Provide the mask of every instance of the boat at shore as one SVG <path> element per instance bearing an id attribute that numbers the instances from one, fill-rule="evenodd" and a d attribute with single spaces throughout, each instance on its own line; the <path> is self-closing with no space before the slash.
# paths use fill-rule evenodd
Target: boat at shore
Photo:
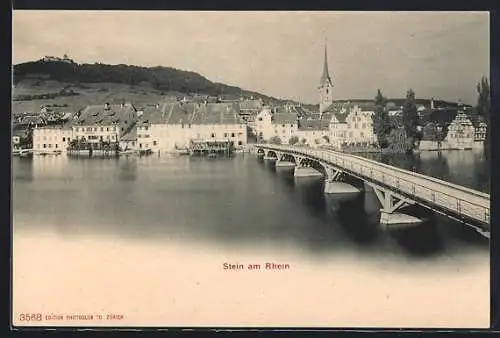
<path id="1" fill-rule="evenodd" d="M 25 158 L 34 156 L 33 155 L 33 150 L 31 149 L 23 149 L 19 151 L 19 156 Z"/>
<path id="2" fill-rule="evenodd" d="M 181 155 L 190 155 L 190 150 L 187 148 L 183 148 L 185 149 L 176 149 L 175 152 L 176 154 Z"/>

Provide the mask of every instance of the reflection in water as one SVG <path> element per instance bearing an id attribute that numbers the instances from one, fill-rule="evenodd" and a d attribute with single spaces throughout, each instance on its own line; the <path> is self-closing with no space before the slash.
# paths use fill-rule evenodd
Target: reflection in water
<path id="1" fill-rule="evenodd" d="M 431 217 L 417 207 L 406 212 L 428 217 L 420 227 L 384 230 L 379 224 L 379 203 L 372 189 L 357 181 L 350 182 L 361 187 L 361 193 L 353 196 L 323 195 L 324 184 L 321 179 L 294 178 L 292 170 L 276 170 L 274 166 L 249 156 L 210 160 L 203 158 L 152 156 L 142 158 L 90 159 L 38 158 L 31 161 L 14 159 L 13 225 L 15 236 L 20 241 L 26 237 L 44 238 L 48 232 L 57 238 L 49 246 L 44 240 L 35 245 L 31 241 L 28 247 L 60 271 L 71 268 L 89 281 L 95 281 L 96 289 L 102 290 L 102 278 L 107 278 L 109 269 L 114 269 L 113 283 L 120 279 L 124 289 L 136 290 L 137 285 L 148 285 L 147 295 L 154 294 L 166 302 L 165 289 L 173 290 L 172 299 L 178 296 L 178 290 L 171 287 L 186 286 L 186 295 L 195 300 L 190 283 L 206 277 L 205 284 L 216 279 L 218 285 L 236 285 L 246 291 L 257 290 L 255 285 L 271 285 L 269 275 L 224 275 L 218 269 L 223 261 L 236 259 L 245 253 L 245 262 L 258 262 L 258 255 L 267 255 L 262 260 L 281 260 L 284 252 L 299 258 L 287 258 L 294 266 L 295 276 L 273 275 L 285 285 L 293 285 L 275 305 L 290 299 L 290 294 L 301 294 L 317 288 L 316 296 L 309 295 L 307 299 L 321 299 L 328 296 L 332 302 L 320 304 L 324 308 L 348 300 L 344 298 L 364 291 L 363 302 L 378 305 L 388 304 L 386 298 L 378 298 L 394 291 L 400 300 L 402 295 L 412 295 L 424 280 L 428 287 L 419 291 L 421 300 L 432 289 L 442 301 L 470 306 L 470 295 L 457 295 L 455 291 L 441 290 L 443 278 L 450 278 L 455 285 L 455 290 L 470 289 L 470 284 L 483 297 L 489 251 L 487 241 L 453 236 L 458 224 L 439 217 Z M 99 246 L 99 255 L 92 250 L 86 252 L 97 256 L 84 262 L 80 242 L 113 243 Z M 180 272 L 150 278 L 159 268 Z M 62 272 L 52 274 L 55 281 L 73 276 Z M 141 293 L 141 307 L 153 300 Z M 30 257 L 20 266 L 26 274 L 32 273 L 26 264 Z M 81 256 L 65 259 L 66 253 L 76 251 Z M 378 282 L 382 285 L 368 291 L 366 286 Z M 315 280 L 312 287 L 298 277 Z M 218 258 L 208 258 L 207 252 L 216 252 Z M 242 285 L 248 278 L 255 278 L 251 284 Z M 134 284 L 142 276 L 149 281 Z M 180 257 L 175 268 L 172 257 Z M 147 283 L 161 280 L 153 288 Z M 278 293 L 284 291 L 282 286 L 273 290 Z M 56 252 L 49 256 L 47 246 Z M 213 294 L 212 289 L 205 289 L 205 294 Z M 473 305 L 486 303 L 474 300 Z M 448 161 L 441 166 L 453 166 Z M 38 303 L 47 302 L 42 296 Z M 469 277 L 462 282 L 463 273 Z M 126 304 L 127 297 L 119 296 Z M 183 299 L 182 304 L 192 304 Z M 157 307 L 164 309 L 164 302 Z"/>
<path id="2" fill-rule="evenodd" d="M 487 152 L 482 149 L 474 149 L 465 151 L 450 150 L 446 151 L 426 151 L 414 154 L 381 154 L 377 153 L 361 154 L 365 157 L 374 159 L 384 163 L 408 170 L 413 170 L 419 173 L 437 178 L 490 194 L 490 163 Z"/>
<path id="3" fill-rule="evenodd" d="M 291 245 L 314 252 L 321 250 L 333 251 L 366 245 L 377 252 L 400 251 L 410 254 L 419 251 L 410 247 L 440 246 L 431 234 L 440 232 L 425 224 L 439 223 L 440 231 L 453 236 L 453 232 L 447 231 L 446 222 L 430 220 L 417 229 L 399 230 L 390 234 L 401 247 L 386 246 L 387 239 L 379 224 L 379 203 L 372 189 L 358 180 L 349 180 L 362 191 L 356 196 L 323 195 L 324 182 L 317 178 L 294 178 L 292 169 L 276 169 L 273 164 L 257 160 L 251 156 L 236 156 L 232 158 L 212 160 L 186 157 L 154 157 L 107 159 L 70 159 L 61 157 L 38 157 L 31 161 L 14 160 L 14 223 L 16 229 L 33 229 L 54 226 L 60 234 L 66 236 L 80 234 L 123 236 L 154 241 L 175 238 L 192 241 L 211 241 L 217 246 Z M 426 218 L 425 211 L 410 208 L 407 213 Z M 25 181 L 28 175 L 33 176 L 33 181 Z"/>

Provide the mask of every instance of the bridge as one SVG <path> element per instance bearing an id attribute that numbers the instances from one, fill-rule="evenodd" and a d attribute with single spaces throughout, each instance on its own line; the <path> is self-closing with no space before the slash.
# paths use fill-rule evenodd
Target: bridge
<path id="1" fill-rule="evenodd" d="M 341 193 L 346 184 L 341 182 L 344 175 L 349 175 L 363 181 L 368 185 L 372 187 L 381 205 L 381 214 L 380 223 L 387 225 L 402 222 L 421 221 L 414 217 L 398 212 L 402 208 L 409 205 L 417 204 L 472 227 L 483 235 L 489 238 L 490 232 L 490 195 L 428 176 L 398 168 L 365 158 L 351 154 L 324 149 L 317 149 L 301 146 L 275 145 L 268 144 L 255 144 L 254 151 L 259 156 L 263 156 L 267 159 L 274 159 L 278 166 L 281 161 L 291 162 L 296 172 L 304 167 L 317 169 L 325 179 L 325 193 Z"/>

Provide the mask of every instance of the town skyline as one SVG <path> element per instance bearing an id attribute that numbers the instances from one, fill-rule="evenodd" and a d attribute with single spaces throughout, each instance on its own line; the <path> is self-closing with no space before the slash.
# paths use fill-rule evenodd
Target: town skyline
<path id="1" fill-rule="evenodd" d="M 319 99 L 317 90 L 322 70 L 325 42 L 328 50 L 328 66 L 334 85 L 336 99 L 371 99 L 379 87 L 386 97 L 404 97 L 407 89 L 414 89 L 418 97 L 422 97 L 475 104 L 477 96 L 475 85 L 483 75 L 489 76 L 489 14 L 485 12 L 420 12 L 414 13 L 374 12 L 230 12 L 147 12 L 79 11 L 13 11 L 13 64 L 34 61 L 46 55 L 61 56 L 65 53 L 77 63 L 127 64 L 148 67 L 161 66 L 196 72 L 214 82 L 219 82 L 283 99 L 290 99 L 308 104 L 317 104 Z"/>

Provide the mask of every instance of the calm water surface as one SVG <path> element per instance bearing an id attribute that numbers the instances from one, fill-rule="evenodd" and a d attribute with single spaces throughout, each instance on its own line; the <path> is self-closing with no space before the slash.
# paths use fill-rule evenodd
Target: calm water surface
<path id="1" fill-rule="evenodd" d="M 15 241 L 19 239 L 18 249 L 29 247 L 20 239 L 33 238 L 29 248 L 39 256 L 53 261 L 56 254 L 47 252 L 49 246 L 64 256 L 63 248 L 73 248 L 84 239 L 90 238 L 92 242 L 107 241 L 118 247 L 117 251 L 131 253 L 136 244 L 149 249 L 170 250 L 168 256 L 193 254 L 192 266 L 200 265 L 201 259 L 214 251 L 223 256 L 210 263 L 203 263 L 203 268 L 216 273 L 212 280 L 218 280 L 222 262 L 247 262 L 262 254 L 300 267 L 293 271 L 304 278 L 305 274 L 322 282 L 309 285 L 303 281 L 296 286 L 306 293 L 315 289 L 324 296 L 315 297 L 336 302 L 346 289 L 337 294 L 321 283 L 330 278 L 343 279 L 346 288 L 363 281 L 362 273 L 371 273 L 366 282 L 382 275 L 389 280 L 384 286 L 397 293 L 407 314 L 399 319 L 362 313 L 366 299 L 379 306 L 388 300 L 372 290 L 356 302 L 351 297 L 352 311 L 345 308 L 334 318 L 314 314 L 310 319 L 302 306 L 290 320 L 304 319 L 304 325 L 348 326 L 359 323 L 411 326 L 448 324 L 454 320 L 464 326 L 487 324 L 489 307 L 489 251 L 488 242 L 468 228 L 439 216 L 428 215 L 428 221 L 414 229 L 383 230 L 378 223 L 378 200 L 370 190 L 354 198 L 326 198 L 322 192 L 323 184 L 320 180 L 298 180 L 293 178 L 293 171 L 278 171 L 271 165 L 259 161 L 250 154 L 240 154 L 231 158 L 210 160 L 200 158 L 157 156 L 135 158 L 101 159 L 55 157 L 13 158 L 13 224 Z M 489 161 L 483 154 L 475 152 L 423 153 L 413 158 L 383 158 L 384 163 L 393 163 L 489 193 Z M 441 297 L 451 318 L 430 316 L 428 304 L 410 311 L 404 297 L 411 297 L 417 291 L 429 296 L 429 301 Z M 248 323 L 260 323 L 256 318 L 262 314 L 279 324 L 281 311 L 270 305 L 268 312 L 250 310 L 229 322 L 239 324 L 245 317 Z M 31 260 L 19 250 L 17 264 L 24 277 L 39 278 L 28 265 Z M 130 271 L 119 270 L 115 279 L 126 280 L 137 274 Z M 19 285 L 18 304 L 27 304 L 28 285 L 22 292 Z M 350 311 L 358 312 L 365 318 L 357 321 L 342 316 Z M 414 291 L 408 279 L 417 279 L 426 290 Z M 57 243 L 35 248 L 48 235 Z M 146 260 L 160 267 L 165 261 L 156 261 L 153 253 Z M 472 306 L 477 310 L 472 317 L 462 313 Z M 138 314 L 136 324 L 149 322 Z M 73 273 L 88 271 L 82 268 L 74 268 Z M 147 249 L 140 249 L 134 256 L 138 257 Z M 214 325 L 214 319 L 199 320 Z M 316 303 L 309 306 L 334 306 Z M 254 283 L 246 287 L 254 291 Z M 106 243 L 99 250 L 111 247 Z M 47 286 L 46 293 L 55 292 Z M 287 283 L 299 283 L 295 278 Z M 324 268 L 333 263 L 335 268 Z M 439 280 L 448 280 L 444 285 Z"/>

